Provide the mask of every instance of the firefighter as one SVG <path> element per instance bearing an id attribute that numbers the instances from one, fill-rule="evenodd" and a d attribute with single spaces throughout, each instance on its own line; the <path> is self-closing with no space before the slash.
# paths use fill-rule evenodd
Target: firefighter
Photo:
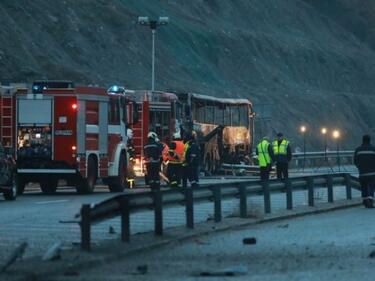
<path id="1" fill-rule="evenodd" d="M 184 151 L 183 156 L 183 187 L 187 187 L 187 181 L 188 179 L 192 187 L 199 187 L 199 175 L 200 153 L 200 149 L 196 141 L 196 136 L 192 133 L 187 133 L 185 139 Z"/>
<path id="2" fill-rule="evenodd" d="M 181 139 L 180 134 L 179 132 L 173 135 L 173 140 L 169 145 L 169 149 L 167 159 L 168 163 L 167 172 L 167 176 L 170 182 L 170 186 L 172 187 L 176 187 L 180 185 L 182 173 L 183 154 L 184 152 L 184 144 Z"/>
<path id="3" fill-rule="evenodd" d="M 158 139 L 157 134 L 153 132 L 148 132 L 148 141 L 144 148 L 144 153 L 146 165 L 148 181 L 151 189 L 160 189 L 160 178 L 159 174 L 162 155 L 162 149 L 160 143 L 158 143 Z"/>
<path id="4" fill-rule="evenodd" d="M 127 138 L 128 136 L 127 143 L 127 150 L 129 157 L 129 161 L 127 177 L 127 181 L 129 185 L 130 189 L 131 188 L 134 186 L 135 176 L 134 168 L 135 162 L 135 150 L 133 142 L 133 133 L 132 129 L 128 128 L 127 131 Z"/>
<path id="5" fill-rule="evenodd" d="M 272 160 L 277 163 L 276 164 L 277 176 L 278 179 L 287 179 L 288 177 L 288 162 L 291 161 L 292 156 L 291 149 L 289 142 L 287 139 L 285 139 L 282 133 L 278 133 L 277 135 L 277 139 L 272 143 L 274 159 Z"/>
<path id="6" fill-rule="evenodd" d="M 371 140 L 369 135 L 364 135 L 362 139 L 362 145 L 358 147 L 355 151 L 354 156 L 354 163 L 359 171 L 359 178 L 361 186 L 362 192 L 363 205 L 367 208 L 374 208 L 373 202 L 375 183 L 375 146 L 371 145 Z"/>
<path id="7" fill-rule="evenodd" d="M 272 167 L 272 159 L 274 158 L 273 153 L 272 147 L 267 137 L 263 137 L 263 138 L 259 143 L 256 148 L 256 154 L 258 155 L 258 159 L 260 170 L 260 179 L 263 180 L 267 180 L 269 179 L 269 175 Z"/>

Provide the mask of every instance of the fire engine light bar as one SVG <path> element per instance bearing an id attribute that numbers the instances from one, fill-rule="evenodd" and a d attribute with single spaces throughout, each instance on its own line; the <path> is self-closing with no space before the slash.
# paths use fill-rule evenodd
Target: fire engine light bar
<path id="1" fill-rule="evenodd" d="M 17 173 L 28 174 L 48 174 L 52 173 L 65 174 L 76 174 L 76 170 L 74 169 L 17 169 Z"/>

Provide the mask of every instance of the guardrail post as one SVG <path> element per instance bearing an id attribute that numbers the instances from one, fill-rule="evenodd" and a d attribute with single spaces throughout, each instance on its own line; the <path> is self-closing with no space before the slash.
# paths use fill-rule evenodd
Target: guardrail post
<path id="1" fill-rule="evenodd" d="M 120 203 L 121 223 L 121 241 L 124 242 L 129 242 L 130 240 L 130 208 L 129 199 L 124 197 L 121 197 L 120 199 Z"/>
<path id="2" fill-rule="evenodd" d="M 314 206 L 314 179 L 312 177 L 308 177 L 307 179 L 308 195 L 308 205 L 310 206 Z"/>
<path id="3" fill-rule="evenodd" d="M 242 183 L 241 183 L 239 187 L 240 205 L 240 217 L 242 218 L 246 218 L 247 216 L 247 196 L 246 185 Z"/>
<path id="4" fill-rule="evenodd" d="M 83 204 L 81 210 L 81 221 L 80 225 L 81 229 L 81 249 L 85 251 L 90 251 L 91 247 L 91 220 L 90 218 L 91 214 L 90 215 L 91 209 L 90 204 Z"/>
<path id="5" fill-rule="evenodd" d="M 157 189 L 153 190 L 154 210 L 154 231 L 156 235 L 162 235 L 163 233 L 163 223 L 162 204 L 162 194 L 160 190 L 161 189 Z"/>
<path id="6" fill-rule="evenodd" d="M 271 213 L 271 202 L 269 186 L 269 181 L 265 180 L 266 181 L 261 181 L 261 184 L 263 188 L 264 200 L 264 212 L 267 213 Z"/>
<path id="7" fill-rule="evenodd" d="M 214 204 L 214 221 L 216 222 L 220 222 L 222 219 L 222 214 L 221 197 L 221 187 L 219 186 L 217 186 L 213 188 Z"/>
<path id="8" fill-rule="evenodd" d="M 193 189 L 192 187 L 190 188 L 186 188 L 184 189 L 185 193 L 185 203 L 186 221 L 186 227 L 192 229 L 194 228 L 194 214 L 193 195 Z"/>
<path id="9" fill-rule="evenodd" d="M 292 187 L 290 179 L 286 179 L 285 183 L 286 193 L 286 200 L 287 210 L 292 210 L 293 208 L 293 202 Z"/>
<path id="10" fill-rule="evenodd" d="M 327 185 L 327 189 L 328 201 L 329 203 L 333 203 L 334 199 L 333 198 L 333 180 L 332 175 L 327 175 L 326 177 Z"/>
<path id="11" fill-rule="evenodd" d="M 350 174 L 345 174 L 345 178 L 346 192 L 346 198 L 349 200 L 353 199 L 352 198 L 352 192 L 351 179 Z"/>

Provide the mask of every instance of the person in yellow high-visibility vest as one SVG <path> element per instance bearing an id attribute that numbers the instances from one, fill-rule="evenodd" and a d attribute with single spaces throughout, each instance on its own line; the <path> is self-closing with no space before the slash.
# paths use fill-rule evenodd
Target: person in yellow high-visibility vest
<path id="1" fill-rule="evenodd" d="M 267 137 L 263 137 L 263 138 L 259 143 L 256 148 L 256 153 L 258 157 L 258 162 L 260 169 L 260 179 L 263 180 L 268 180 L 269 176 L 272 166 L 273 152 L 271 144 L 268 139 Z"/>
<path id="2" fill-rule="evenodd" d="M 277 178 L 282 179 L 287 179 L 288 177 L 288 162 L 291 161 L 292 157 L 291 148 L 289 141 L 285 139 L 282 133 L 278 133 L 277 138 L 272 144 L 273 149 L 274 159 L 273 159 L 276 163 Z"/>

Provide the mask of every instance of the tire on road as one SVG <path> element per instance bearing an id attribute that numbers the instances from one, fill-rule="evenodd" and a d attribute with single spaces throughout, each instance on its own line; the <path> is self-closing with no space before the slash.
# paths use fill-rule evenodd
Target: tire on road
<path id="1" fill-rule="evenodd" d="M 83 177 L 78 178 L 76 182 L 76 187 L 77 193 L 82 194 L 90 194 L 94 192 L 95 186 L 97 180 L 98 174 L 98 166 L 97 161 L 95 156 L 89 156 L 88 163 L 87 178 L 83 178 Z"/>
<path id="2" fill-rule="evenodd" d="M 123 192 L 125 188 L 129 187 L 128 186 L 127 177 L 127 172 L 126 157 L 124 153 L 123 153 L 120 155 L 118 176 L 113 179 L 109 184 L 109 190 L 112 192 Z"/>
<path id="3" fill-rule="evenodd" d="M 58 179 L 56 178 L 49 178 L 44 180 L 43 180 L 39 182 L 39 184 L 43 193 L 48 194 L 52 194 L 56 192 L 58 184 Z"/>

